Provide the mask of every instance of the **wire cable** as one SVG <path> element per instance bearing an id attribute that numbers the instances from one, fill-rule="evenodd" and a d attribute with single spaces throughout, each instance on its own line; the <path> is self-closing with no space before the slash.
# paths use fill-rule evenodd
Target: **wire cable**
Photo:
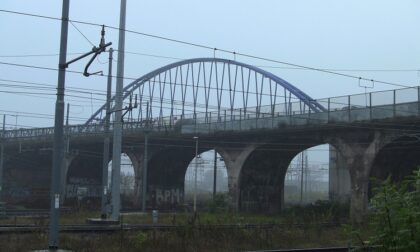
<path id="1" fill-rule="evenodd" d="M 158 35 L 150 34 L 128 29 L 122 30 L 124 31 L 130 33 L 171 42 L 190 46 L 204 49 L 211 50 L 215 53 L 216 51 L 220 51 L 225 53 L 232 54 L 235 56 L 239 56 L 270 62 L 304 69 L 316 71 L 348 78 L 373 82 L 387 85 L 391 85 L 401 87 L 410 87 L 412 86 L 402 84 L 379 80 L 358 76 L 337 72 L 314 67 L 307 66 L 268 58 L 229 50 L 220 48 L 213 47 L 201 44 L 171 38 Z M 0 12 L 42 18 L 59 21 L 61 21 L 61 18 L 47 16 L 8 10 L 0 9 Z M 101 26 L 103 25 L 95 23 L 77 20 L 68 20 L 75 23 L 96 26 Z M 105 25 L 105 27 L 115 30 L 120 31 L 121 29 L 118 27 L 113 26 Z"/>

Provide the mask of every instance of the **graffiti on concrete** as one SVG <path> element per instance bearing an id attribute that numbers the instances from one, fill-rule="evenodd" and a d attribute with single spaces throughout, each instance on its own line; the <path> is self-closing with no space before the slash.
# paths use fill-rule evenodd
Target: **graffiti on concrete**
<path id="1" fill-rule="evenodd" d="M 156 204 L 159 205 L 175 204 L 182 203 L 183 201 L 183 195 L 184 195 L 183 191 L 178 188 L 168 189 L 163 189 L 157 188 L 155 191 L 155 196 Z"/>
<path id="2" fill-rule="evenodd" d="M 163 203 L 170 203 L 172 204 L 181 203 L 183 199 L 183 193 L 180 189 L 176 188 L 178 189 L 156 189 L 156 200 L 158 204 Z"/>
<path id="3" fill-rule="evenodd" d="M 70 177 L 66 187 L 66 197 L 69 198 L 75 198 L 79 196 L 80 196 L 80 192 L 83 191 L 83 197 L 101 197 L 101 186 L 100 182 L 94 179 L 86 178 Z"/>
<path id="4" fill-rule="evenodd" d="M 30 196 L 32 192 L 31 193 L 31 188 L 23 187 L 12 187 L 7 190 L 5 190 L 5 194 L 10 197 L 16 199 L 20 199 L 25 198 Z"/>

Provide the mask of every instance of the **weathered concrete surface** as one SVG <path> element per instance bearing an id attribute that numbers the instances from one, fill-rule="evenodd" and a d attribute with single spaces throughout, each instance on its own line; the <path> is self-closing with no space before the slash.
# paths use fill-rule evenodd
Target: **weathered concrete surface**
<path id="1" fill-rule="evenodd" d="M 189 146 L 181 146 L 177 147 L 165 147 L 156 152 L 151 156 L 148 167 L 147 189 L 148 191 L 147 206 L 157 209 L 175 209 L 183 203 L 185 174 L 189 164 L 195 155 L 195 149 Z"/>
<path id="2" fill-rule="evenodd" d="M 65 205 L 73 204 L 77 201 L 79 196 L 83 196 L 85 201 L 93 202 L 97 203 L 101 197 L 102 193 L 102 155 L 92 151 L 84 150 L 79 150 L 78 153 L 69 164 L 66 178 Z"/>
<path id="3" fill-rule="evenodd" d="M 353 124 L 339 122 L 339 118 L 363 118 L 368 115 L 364 109 L 357 112 L 337 111 L 335 115 L 322 113 L 308 117 L 284 118 L 265 118 L 239 125 L 222 125 L 224 131 L 210 130 L 200 134 L 192 129 L 191 133 L 178 131 L 151 132 L 149 139 L 150 143 L 148 180 L 149 200 L 150 206 L 158 206 L 158 202 L 171 202 L 164 207 L 172 207 L 173 202 L 182 201 L 181 197 L 183 193 L 185 172 L 189 163 L 195 155 L 193 136 L 198 135 L 200 140 L 200 152 L 215 148 L 224 158 L 228 170 L 229 180 L 229 191 L 234 206 L 238 209 L 248 202 L 268 202 L 259 200 L 260 196 L 280 199 L 282 182 L 274 171 L 282 171 L 280 167 L 287 162 L 287 154 L 280 152 L 272 155 L 268 153 L 251 154 L 262 145 L 269 143 L 274 144 L 283 144 L 283 149 L 295 149 L 296 153 L 310 147 L 326 143 L 334 145 L 345 161 L 351 177 L 351 208 L 352 216 L 357 222 L 362 220 L 367 208 L 369 177 L 377 174 L 377 166 L 401 163 L 411 158 L 410 165 L 416 165 L 414 145 L 407 146 L 414 149 L 405 156 L 389 155 L 396 153 L 392 151 L 382 154 L 381 149 L 385 149 L 390 136 L 394 138 L 413 132 L 412 128 L 419 119 L 413 116 L 405 120 L 381 120 L 379 130 L 378 121 Z M 21 176 L 26 176 L 23 181 L 36 178 L 47 191 L 50 183 L 51 154 L 37 154 L 41 150 L 51 148 L 52 141 L 48 137 L 40 141 L 30 138 L 13 142 L 8 140 L 5 149 L 7 158 L 14 157 L 15 161 L 11 159 L 5 161 L 6 183 L 19 185 L 23 189 L 27 183 L 15 182 Z M 71 138 L 69 153 L 76 155 L 68 158 L 67 163 L 69 177 L 74 169 L 84 177 L 90 177 L 93 173 L 100 182 L 103 138 L 99 135 L 88 135 Z M 142 161 L 144 134 L 135 130 L 124 133 L 123 149 L 131 158 L 135 166 L 137 195 L 141 189 Z M 98 161 L 77 161 L 77 155 L 90 152 Z M 324 120 L 326 115 L 330 120 L 318 125 L 315 119 Z M 262 176 L 252 176 L 257 169 L 263 170 Z M 93 170 L 91 175 L 84 175 L 83 169 Z M 283 125 L 280 120 L 287 120 L 294 124 Z M 229 131 L 229 127 L 234 130 L 244 126 L 245 131 L 233 130 Z M 257 167 L 256 163 L 264 163 L 263 168 Z M 263 158 L 268 163 L 256 161 Z M 272 209 L 279 208 L 277 202 Z M 18 156 L 26 152 L 28 156 Z M 49 196 L 45 198 L 48 206 Z M 276 146 L 279 151 L 282 147 Z M 26 164 L 30 160 L 30 165 Z"/>
<path id="4" fill-rule="evenodd" d="M 360 131 L 357 135 L 353 133 L 344 134 L 343 133 L 331 140 L 334 147 L 339 151 L 346 161 L 347 167 L 348 167 L 351 179 L 351 191 L 350 212 L 351 218 L 355 223 L 360 224 L 364 223 L 366 219 L 368 204 L 368 198 L 369 178 L 372 166 L 375 158 L 380 149 L 388 142 L 381 131 Z"/>
<path id="5" fill-rule="evenodd" d="M 276 213 L 279 213 L 284 203 L 284 180 L 287 169 L 291 161 L 299 152 L 295 149 L 284 148 L 284 150 L 279 150 L 278 145 L 268 144 L 259 147 L 250 154 L 244 163 L 241 171 L 240 182 L 240 188 L 239 209 L 245 211 Z"/>
<path id="6" fill-rule="evenodd" d="M 346 203 L 350 201 L 351 191 L 351 185 L 350 174 L 347 166 L 346 161 L 340 153 L 334 147 L 330 145 L 330 149 L 329 154 L 330 154 L 329 161 L 329 199 L 332 201 L 342 203 Z"/>
<path id="7" fill-rule="evenodd" d="M 23 150 L 16 149 L 12 150 L 7 150 L 5 154 L 4 167 L 4 184 L 2 194 L 4 202 L 5 201 L 9 204 L 18 204 L 27 207 L 38 208 L 50 205 L 49 204 L 49 195 L 52 153 L 50 150 Z"/>
<path id="8" fill-rule="evenodd" d="M 258 145 L 252 144 L 244 146 L 245 145 L 239 146 L 230 146 L 227 148 L 217 147 L 216 150 L 222 157 L 225 163 L 228 175 L 228 185 L 229 195 L 231 199 L 231 207 L 235 209 L 239 209 L 240 189 L 240 174 L 243 166 L 246 160 L 252 151 L 254 151 L 257 146 Z"/>
<path id="9" fill-rule="evenodd" d="M 389 175 L 394 182 L 401 182 L 406 176 L 411 175 L 413 171 L 419 169 L 420 165 L 420 157 L 419 153 L 420 149 L 420 140 L 416 137 L 405 136 L 393 139 L 380 150 L 376 155 L 370 176 L 381 181 L 385 180 Z M 372 182 L 371 184 L 369 192 L 371 195 Z"/>

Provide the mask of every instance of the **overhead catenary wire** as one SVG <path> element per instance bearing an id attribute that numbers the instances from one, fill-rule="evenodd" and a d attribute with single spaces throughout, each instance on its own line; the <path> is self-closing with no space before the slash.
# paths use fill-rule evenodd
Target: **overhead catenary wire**
<path id="1" fill-rule="evenodd" d="M 344 72 L 393 72 L 391 73 L 398 72 L 414 72 L 418 73 L 420 70 L 420 68 L 390 69 L 392 68 L 384 69 L 373 69 L 351 68 L 319 68 L 319 69 L 331 71 Z M 129 54 L 155 58 L 173 60 L 185 60 L 186 58 L 153 54 L 142 52 L 124 51 L 124 53 Z M 20 54 L 0 55 L 0 58 L 16 58 L 37 57 L 45 57 L 60 56 L 56 53 L 46 53 L 44 54 Z M 305 68 L 293 67 L 288 67 L 265 65 L 251 65 L 259 68 L 274 69 L 295 70 L 310 70 Z M 80 55 L 84 53 L 68 53 L 68 55 Z M 107 62 L 100 62 L 101 64 L 105 64 Z M 118 51 L 116 48 L 114 51 Z"/>
<path id="2" fill-rule="evenodd" d="M 59 69 L 57 68 L 41 66 L 30 65 L 26 64 L 21 64 L 8 62 L 4 62 L 0 61 L 0 65 L 4 65 L 28 68 L 45 70 L 54 71 L 59 71 Z M 197 88 L 203 89 L 207 88 L 208 89 L 215 90 L 230 91 L 230 89 L 226 88 L 208 87 L 198 86 Z M 181 84 L 177 83 L 165 81 L 149 80 L 150 82 L 154 83 L 158 82 L 166 84 L 170 84 L 179 85 Z M 125 79 L 133 81 L 137 81 L 138 79 L 139 78 L 127 77 L 122 77 L 120 78 Z M 66 71 L 75 74 L 82 74 L 84 73 L 80 71 L 68 70 Z M 272 96 L 272 94 L 266 93 L 262 93 L 259 95 L 266 96 Z M 254 91 L 246 91 L 250 94 L 260 94 Z M 189 84 L 185 83 L 184 86 L 186 86 L 191 87 L 196 85 L 193 84 Z M 276 97 L 284 98 L 286 96 L 282 95 L 276 95 Z M 107 76 L 99 75 L 95 75 L 93 76 L 100 77 L 105 77 Z M 295 100 L 299 99 L 295 97 L 291 97 L 291 99 Z M 114 79 L 118 78 L 119 77 L 113 76 Z M 241 92 L 245 92 L 243 89 Z"/>
<path id="3" fill-rule="evenodd" d="M 223 51 L 225 50 L 218 48 L 220 49 L 216 48 L 210 48 L 212 49 L 215 51 Z M 306 67 L 305 69 L 312 70 L 317 70 L 314 68 L 310 68 Z M 235 55 L 239 54 L 238 55 L 240 54 L 233 51 L 233 54 Z M 77 21 L 77 22 L 82 23 L 87 23 L 85 22 L 81 22 Z M 136 31 L 132 31 L 126 30 L 130 32 L 134 32 Z M 373 81 L 375 80 L 369 79 L 369 81 Z M 361 78 L 362 77 L 358 77 L 359 81 Z M 31 15 L 34 16 L 40 16 L 38 15 Z M 95 24 L 99 26 L 101 25 L 97 24 Z M 57 18 L 57 20 L 61 20 L 59 19 Z M 163 38 L 161 39 L 165 39 L 165 38 L 161 37 Z M 53 17 L 52 19 L 54 19 Z M 108 27 L 110 27 L 109 25 Z M 159 37 L 158 35 L 157 37 Z M 166 40 L 167 39 L 168 39 L 167 37 Z M 211 47 L 207 47 L 209 48 Z M 300 67 L 302 67 L 301 65 Z"/>
<path id="4" fill-rule="evenodd" d="M 249 54 L 210 46 L 202 44 L 190 42 L 182 40 L 146 33 L 128 29 L 124 29 L 124 31 L 130 33 L 171 42 L 190 46 L 204 49 L 211 50 L 214 52 L 219 51 L 237 56 L 239 56 L 270 62 L 304 69 L 316 71 L 348 78 L 367 81 L 371 81 L 382 84 L 403 87 L 411 87 L 408 85 L 404 85 L 402 84 L 368 78 L 333 71 L 329 70 L 292 63 L 287 62 Z M 8 10 L 4 9 L 0 9 L 0 12 L 35 17 L 59 21 L 61 21 L 61 18 L 22 12 Z M 75 23 L 87 25 L 102 27 L 102 24 L 77 20 L 68 20 Z M 105 27 L 115 30 L 120 30 L 120 28 L 115 26 L 105 25 Z"/>
<path id="5" fill-rule="evenodd" d="M 54 71 L 58 71 L 58 69 L 56 68 L 40 66 L 29 65 L 25 64 L 21 64 L 6 62 L 1 62 L 0 60 L 0 64 L 8 65 L 13 66 L 21 67 L 38 69 Z M 67 71 L 73 73 L 78 74 L 83 74 L 83 72 L 77 71 L 69 70 Z M 123 77 L 123 79 L 133 80 L 137 80 L 138 78 L 127 77 Z M 173 83 L 162 81 L 161 80 L 162 83 L 167 84 L 175 84 L 177 83 Z M 271 94 L 265 93 L 260 94 L 264 96 L 268 96 Z M 255 92 L 249 91 L 250 94 L 256 94 Z M 207 87 L 210 89 L 217 89 L 214 87 Z M 283 97 L 285 96 L 279 95 L 275 96 L 278 97 Z M 229 91 L 229 89 L 225 88 L 227 89 L 222 89 L 225 91 Z M 152 82 L 159 82 L 155 80 L 153 80 L 155 81 L 149 80 Z M 190 83 L 190 85 L 186 84 L 186 86 L 192 86 Z M 200 86 L 197 88 L 206 88 Z M 298 98 L 292 97 L 293 99 L 297 99 Z M 105 77 L 107 76 L 103 76 L 99 75 L 101 77 Z M 118 77 L 113 77 L 116 78 Z M 318 99 L 321 100 L 323 99 Z"/>

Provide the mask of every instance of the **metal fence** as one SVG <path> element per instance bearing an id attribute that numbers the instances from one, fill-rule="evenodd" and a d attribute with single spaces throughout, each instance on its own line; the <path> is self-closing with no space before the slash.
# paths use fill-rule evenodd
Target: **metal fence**
<path id="1" fill-rule="evenodd" d="M 301 101 L 264 106 L 245 109 L 233 109 L 181 115 L 168 117 L 153 118 L 148 120 L 136 121 L 128 121 L 123 123 L 124 134 L 129 134 L 135 132 L 141 133 L 145 130 L 158 132 L 163 131 L 180 130 L 184 133 L 203 133 L 224 130 L 245 130 L 259 128 L 272 128 L 290 125 L 321 124 L 340 122 L 348 122 L 363 121 L 420 115 L 420 87 L 407 88 L 385 91 L 373 92 L 314 100 L 326 108 L 324 112 L 314 112 L 305 104 Z M 54 127 L 36 128 L 8 130 L 2 133 L 4 139 L 19 138 L 53 137 Z M 105 133 L 105 126 L 101 124 L 84 124 L 65 127 L 65 134 L 72 136 L 100 135 Z M 111 123 L 110 131 L 114 130 Z"/>

